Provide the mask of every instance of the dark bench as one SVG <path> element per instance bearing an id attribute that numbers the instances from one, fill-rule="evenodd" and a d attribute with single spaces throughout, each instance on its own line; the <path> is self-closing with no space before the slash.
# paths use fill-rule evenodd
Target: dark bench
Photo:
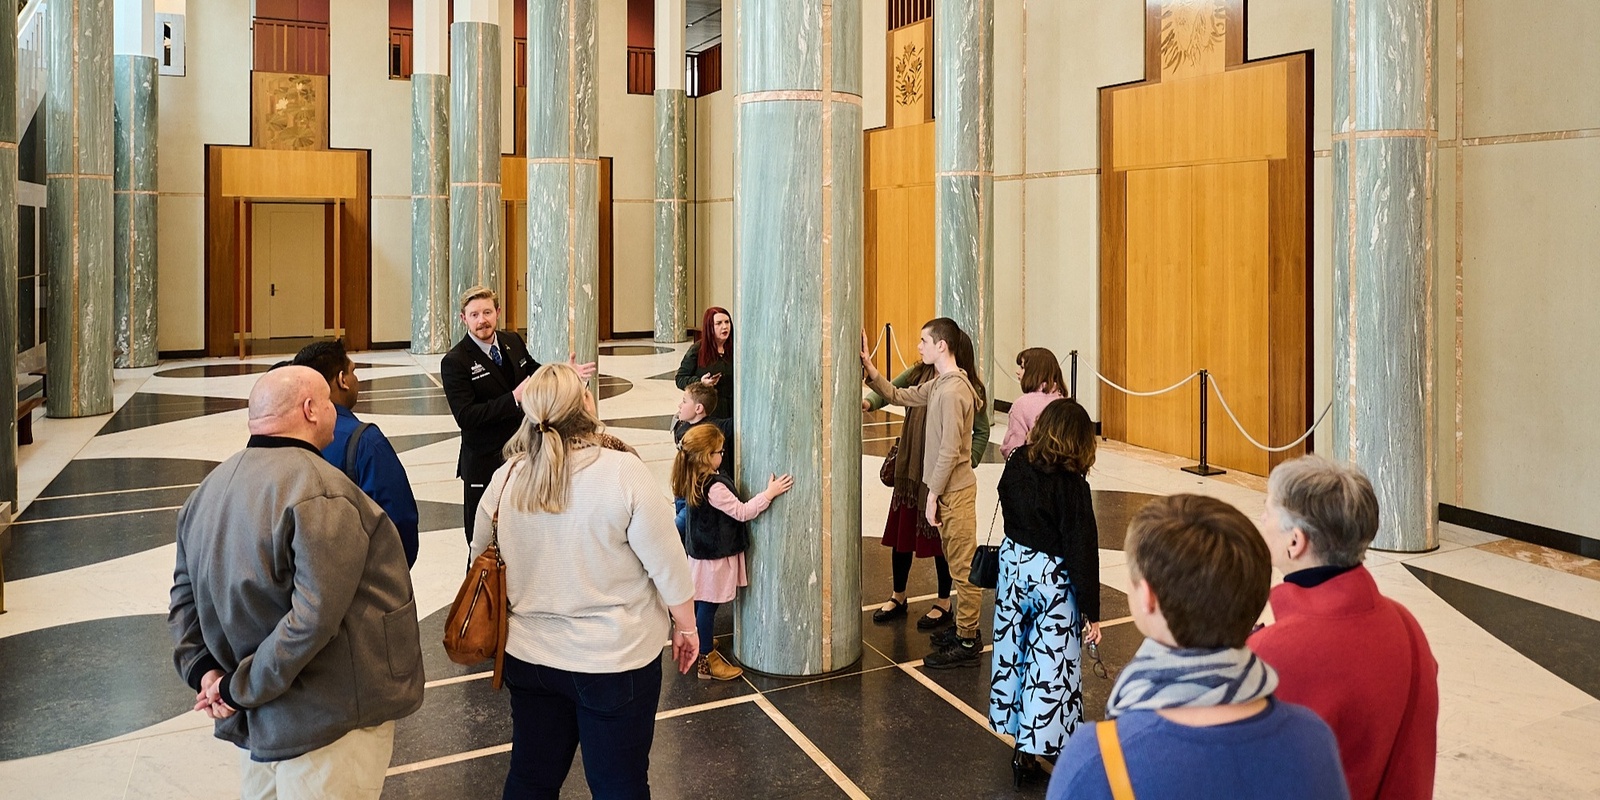
<path id="1" fill-rule="evenodd" d="M 32 444 L 34 440 L 32 428 L 33 411 L 42 406 L 45 400 L 43 396 L 36 395 L 19 401 L 17 408 L 17 442 L 19 446 Z"/>

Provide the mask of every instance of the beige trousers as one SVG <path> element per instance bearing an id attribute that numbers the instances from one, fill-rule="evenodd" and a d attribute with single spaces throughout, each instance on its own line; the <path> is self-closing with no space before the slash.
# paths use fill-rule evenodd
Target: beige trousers
<path id="1" fill-rule="evenodd" d="M 956 626 L 958 634 L 964 638 L 972 638 L 979 629 L 983 595 L 983 590 L 969 582 L 970 565 L 976 551 L 976 484 L 964 489 L 949 491 L 938 497 L 941 543 L 956 590 Z"/>
<path id="2" fill-rule="evenodd" d="M 395 723 L 391 721 L 377 726 L 354 730 L 332 743 L 292 759 L 265 763 L 252 761 L 247 750 L 242 757 L 241 800 L 343 800 L 359 798 L 379 799 L 393 750 Z"/>

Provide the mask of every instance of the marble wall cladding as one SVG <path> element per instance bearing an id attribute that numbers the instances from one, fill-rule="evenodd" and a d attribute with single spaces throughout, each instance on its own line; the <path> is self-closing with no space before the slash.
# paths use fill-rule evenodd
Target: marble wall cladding
<path id="1" fill-rule="evenodd" d="M 1367 472 L 1377 493 L 1382 514 L 1375 548 L 1415 552 L 1437 546 L 1432 481 L 1431 344 L 1427 302 L 1432 269 L 1427 257 L 1430 220 L 1420 190 L 1428 180 L 1430 141 L 1407 137 L 1357 140 L 1352 158 L 1347 142 L 1335 142 L 1335 201 L 1350 223 L 1335 227 L 1334 282 L 1336 309 L 1333 353 L 1336 393 L 1332 422 L 1335 457 L 1352 460 Z"/>
<path id="2" fill-rule="evenodd" d="M 830 280 L 824 292 L 824 312 L 821 335 L 831 340 L 830 371 L 822 395 L 832 399 L 825 429 L 829 434 L 830 455 L 826 463 L 829 491 L 825 500 L 832 512 L 831 555 L 832 663 L 836 668 L 854 661 L 859 655 L 862 596 L 860 591 L 861 449 L 861 414 L 858 401 L 862 374 L 859 359 L 859 332 L 863 327 L 864 197 L 862 107 L 834 102 L 830 109 L 830 130 L 825 132 L 833 148 L 826 161 L 831 168 L 825 210 L 831 225 L 827 238 L 831 251 L 823 269 L 830 270 Z M 843 4 L 835 4 L 835 43 L 843 39 L 859 40 L 860 36 L 849 36 L 837 13 Z"/>
<path id="3" fill-rule="evenodd" d="M 599 167 L 598 163 L 597 14 L 595 0 L 553 0 L 531 4 L 528 10 L 528 148 L 527 283 L 529 295 L 529 345 L 532 355 L 541 362 L 559 361 L 575 354 L 580 362 L 594 361 L 598 355 Z"/>
<path id="4" fill-rule="evenodd" d="M 416 353 L 443 353 L 452 346 L 452 329 L 456 308 L 451 293 L 450 268 L 449 189 L 449 126 L 450 80 L 448 76 L 414 72 L 412 79 L 411 275 L 412 315 L 411 350 Z"/>
<path id="5" fill-rule="evenodd" d="M 737 18 L 739 92 L 752 92 L 794 90 L 815 90 L 821 88 L 823 76 L 821 37 L 822 10 L 827 0 L 787 0 L 783 2 L 741 1 Z M 854 69 L 859 70 L 859 61 Z"/>
<path id="6" fill-rule="evenodd" d="M 107 413 L 112 409 L 113 307 L 113 131 L 112 0 L 62 0 L 46 18 L 49 53 L 49 98 L 44 107 L 47 129 L 58 133 L 47 138 L 46 154 L 48 219 L 44 240 L 50 263 L 47 368 L 51 378 L 46 410 L 53 417 L 80 417 Z"/>
<path id="7" fill-rule="evenodd" d="M 935 115 L 941 123 L 936 127 L 935 170 L 936 240 L 935 264 L 937 313 L 954 319 L 973 338 L 979 373 L 987 387 L 993 384 L 993 249 L 994 81 L 993 0 L 946 0 L 937 4 L 934 26 Z"/>
<path id="8" fill-rule="evenodd" d="M 13 354 L 17 350 L 18 220 L 16 208 L 18 172 L 17 80 L 0 80 L 0 353 Z M 18 466 L 16 444 L 16 418 L 14 414 L 0 414 L 0 502 L 9 502 L 14 510 L 18 500 Z M 17 45 L 16 16 L 9 14 L 0 14 L 0 75 L 17 76 Z M 0 369 L 0 397 L 16 398 L 17 394 L 17 377 L 15 369 Z"/>
<path id="9" fill-rule="evenodd" d="M 655 92 L 656 150 L 655 174 L 654 283 L 654 328 L 656 342 L 684 342 L 691 319 L 688 253 L 689 224 L 687 96 L 684 90 L 663 90 Z"/>
<path id="10" fill-rule="evenodd" d="M 500 179 L 501 49 L 499 25 L 479 22 L 456 22 L 451 25 L 451 58 L 449 130 L 450 199 L 449 203 L 451 296 L 456 297 L 475 284 L 501 289 L 503 225 Z M 451 327 L 453 340 L 465 334 L 458 317 Z"/>
<path id="11" fill-rule="evenodd" d="M 114 185 L 114 255 L 115 365 L 121 369 L 154 366 L 158 361 L 156 298 L 157 258 L 157 187 L 158 63 L 154 57 L 117 54 L 114 58 L 115 158 Z"/>

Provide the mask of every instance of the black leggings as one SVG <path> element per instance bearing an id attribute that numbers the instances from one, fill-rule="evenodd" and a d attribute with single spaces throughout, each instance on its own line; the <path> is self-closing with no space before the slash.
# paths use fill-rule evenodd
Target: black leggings
<path id="1" fill-rule="evenodd" d="M 913 551 L 901 552 L 897 550 L 892 553 L 893 587 L 895 593 L 905 593 L 914 557 Z M 951 595 L 952 581 L 948 562 L 942 554 L 934 557 L 938 589 L 938 598 L 947 600 Z"/>

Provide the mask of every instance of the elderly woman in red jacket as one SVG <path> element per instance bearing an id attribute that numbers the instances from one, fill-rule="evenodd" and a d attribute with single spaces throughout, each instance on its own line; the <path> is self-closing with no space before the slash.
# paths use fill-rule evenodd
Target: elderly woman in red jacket
<path id="1" fill-rule="evenodd" d="M 1286 577 L 1269 595 L 1276 622 L 1254 633 L 1247 644 L 1279 673 L 1278 698 L 1309 707 L 1333 729 L 1353 800 L 1420 800 L 1433 797 L 1439 703 L 1436 662 L 1418 622 L 1402 605 L 1380 594 L 1374 580 L 1361 562 L 1379 527 L 1379 509 L 1371 483 L 1358 468 L 1309 455 L 1280 465 L 1270 475 L 1262 529 L 1274 564 Z"/>

